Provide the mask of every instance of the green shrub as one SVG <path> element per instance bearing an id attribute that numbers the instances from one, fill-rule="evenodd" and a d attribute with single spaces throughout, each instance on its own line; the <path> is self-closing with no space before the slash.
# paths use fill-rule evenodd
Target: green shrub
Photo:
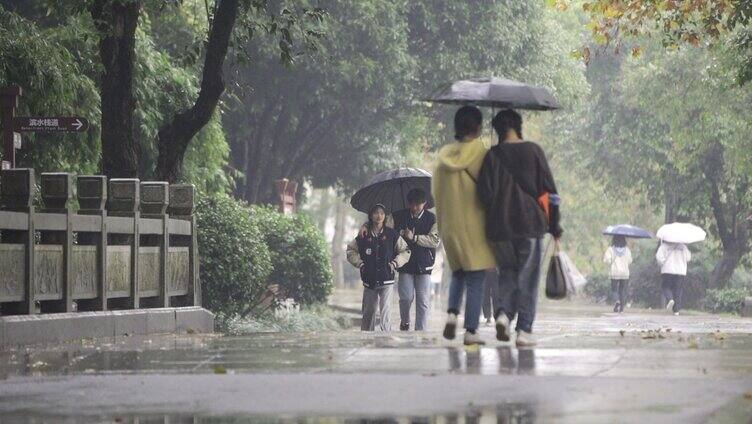
<path id="1" fill-rule="evenodd" d="M 608 302 L 611 295 L 610 279 L 607 275 L 599 274 L 594 274 L 587 277 L 587 282 L 584 287 L 584 292 L 587 297 L 598 303 Z"/>
<path id="2" fill-rule="evenodd" d="M 750 292 L 745 288 L 725 288 L 721 289 L 708 289 L 706 295 L 704 302 L 705 309 L 715 313 L 723 312 L 738 313 L 741 308 L 745 298 Z"/>
<path id="3" fill-rule="evenodd" d="M 304 305 L 325 302 L 331 293 L 333 277 L 329 245 L 323 235 L 307 216 L 299 214 L 292 216 L 284 215 L 269 207 L 253 206 L 252 211 L 252 219 L 262 231 L 264 240 L 269 247 L 273 268 L 269 281 L 280 285 L 285 296 L 293 298 L 297 302 Z"/>
<path id="4" fill-rule="evenodd" d="M 269 250 L 257 225 L 250 219 L 248 206 L 225 195 L 218 195 L 210 197 L 201 196 L 197 206 L 198 237 L 203 305 L 223 317 L 248 315 L 260 302 L 266 289 L 268 280 L 273 268 Z"/>

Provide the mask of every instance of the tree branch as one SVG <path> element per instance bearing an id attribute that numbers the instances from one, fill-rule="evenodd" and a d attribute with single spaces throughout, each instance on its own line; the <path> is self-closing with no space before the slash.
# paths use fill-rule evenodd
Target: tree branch
<path id="1" fill-rule="evenodd" d="M 209 122 L 224 91 L 225 87 L 223 75 L 223 66 L 239 10 L 239 0 L 221 0 L 218 4 L 209 34 L 203 68 L 201 87 L 197 100 L 192 107 L 177 114 L 165 125 L 160 130 L 157 137 L 157 144 L 159 152 L 155 174 L 157 179 L 173 182 L 179 178 L 185 153 L 192 138 Z"/>

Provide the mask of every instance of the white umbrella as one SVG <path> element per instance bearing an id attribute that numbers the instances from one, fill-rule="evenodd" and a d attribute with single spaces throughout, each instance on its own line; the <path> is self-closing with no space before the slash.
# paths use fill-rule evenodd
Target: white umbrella
<path id="1" fill-rule="evenodd" d="M 675 223 L 666 224 L 661 227 L 656 234 L 657 238 L 663 241 L 674 243 L 679 243 L 688 244 L 703 241 L 706 237 L 706 232 L 701 228 L 695 225 L 687 223 L 683 223 L 673 222 Z"/>

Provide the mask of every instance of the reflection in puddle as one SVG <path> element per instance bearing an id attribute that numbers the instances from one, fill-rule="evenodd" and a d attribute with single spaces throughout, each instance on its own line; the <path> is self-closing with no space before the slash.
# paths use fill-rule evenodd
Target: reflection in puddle
<path id="1" fill-rule="evenodd" d="M 31 414 L 13 414 L 9 416 L 3 416 L 2 423 L 24 424 L 39 423 L 93 423 L 172 424 L 178 423 L 193 424 L 290 423 L 304 423 L 316 424 L 323 423 L 366 424 L 388 423 L 401 424 L 405 423 L 450 424 L 500 423 L 509 424 L 523 424 L 536 422 L 536 415 L 532 405 L 515 403 L 511 403 L 490 407 L 470 409 L 461 413 L 426 416 L 415 416 L 395 417 L 391 416 L 361 417 L 324 416 L 318 417 L 283 417 L 244 415 L 236 416 L 212 416 L 180 414 L 124 415 L 120 414 L 93 416 L 62 416 Z"/>
<path id="2" fill-rule="evenodd" d="M 450 371 L 460 373 L 490 375 L 497 374 L 531 374 L 535 373 L 536 364 L 535 353 L 535 349 L 513 349 L 507 346 L 501 346 L 496 348 L 464 348 L 452 347 L 448 348 Z"/>

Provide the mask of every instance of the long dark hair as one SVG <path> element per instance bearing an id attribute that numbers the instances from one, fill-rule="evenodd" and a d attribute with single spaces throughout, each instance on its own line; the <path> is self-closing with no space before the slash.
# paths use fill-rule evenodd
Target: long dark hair
<path id="1" fill-rule="evenodd" d="M 376 204 L 369 209 L 368 216 L 368 225 L 367 223 L 369 230 L 374 228 L 374 224 L 372 218 L 372 216 L 377 209 L 381 209 L 384 212 L 385 216 L 385 220 L 383 224 L 385 227 L 386 225 L 386 216 L 388 213 L 385 206 L 381 204 Z"/>
<path id="2" fill-rule="evenodd" d="M 481 127 L 483 118 L 481 110 L 474 106 L 464 106 L 457 110 L 454 120 L 455 139 L 459 141 L 463 140 L 468 135 L 478 132 L 479 128 Z"/>
<path id="3" fill-rule="evenodd" d="M 626 238 L 623 236 L 619 235 L 615 235 L 612 239 L 612 246 L 619 248 L 628 246 L 627 245 Z"/>
<path id="4" fill-rule="evenodd" d="M 523 140 L 522 129 L 522 118 L 520 114 L 511 109 L 506 109 L 497 113 L 492 121 L 492 125 L 498 136 L 500 143 L 504 142 L 504 139 L 510 129 L 514 130 L 519 138 Z"/>

